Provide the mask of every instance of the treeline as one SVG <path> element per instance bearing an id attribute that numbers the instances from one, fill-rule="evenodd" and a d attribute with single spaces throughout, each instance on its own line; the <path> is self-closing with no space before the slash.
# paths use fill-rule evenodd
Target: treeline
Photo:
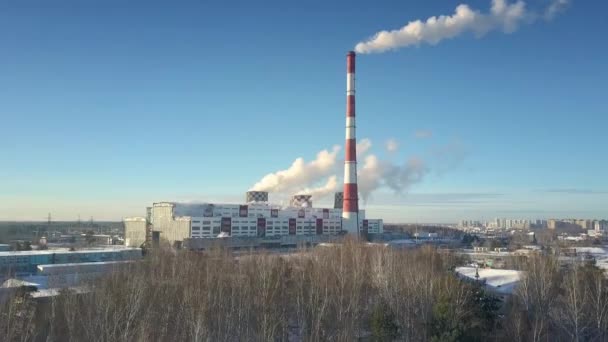
<path id="1" fill-rule="evenodd" d="M 420 233 L 424 232 L 429 233 L 437 233 L 439 238 L 461 239 L 465 233 L 463 231 L 449 227 L 433 225 L 401 224 L 384 224 L 384 232 L 400 233 L 407 234 L 410 238 L 414 237 L 416 233 Z"/>
<path id="2" fill-rule="evenodd" d="M 351 241 L 339 246 L 322 248 L 287 256 L 266 254 L 235 257 L 222 250 L 202 254 L 161 249 L 149 254 L 143 262 L 113 273 L 93 285 L 87 294 L 63 293 L 46 301 L 33 301 L 26 296 L 17 296 L 3 305 L 0 332 L 5 341 L 350 341 L 358 340 L 377 341 L 514 341 L 605 340 L 608 303 L 606 282 L 601 272 L 591 266 L 575 266 L 567 270 L 561 269 L 553 258 L 534 257 L 521 266 L 529 271 L 516 294 L 504 303 L 485 292 L 477 282 L 460 280 L 452 270 L 464 261 L 455 255 L 438 252 L 429 246 L 407 252 L 368 246 Z"/>

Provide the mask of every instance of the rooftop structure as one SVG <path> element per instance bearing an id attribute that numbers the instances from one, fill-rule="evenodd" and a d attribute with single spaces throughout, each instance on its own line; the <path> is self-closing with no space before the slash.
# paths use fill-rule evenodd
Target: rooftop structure
<path id="1" fill-rule="evenodd" d="M 246 203 L 259 202 L 268 202 L 268 192 L 264 191 L 247 191 L 246 194 Z"/>
<path id="2" fill-rule="evenodd" d="M 290 205 L 293 207 L 312 207 L 312 195 L 302 194 L 298 194 L 300 195 L 294 195 L 291 200 Z"/>

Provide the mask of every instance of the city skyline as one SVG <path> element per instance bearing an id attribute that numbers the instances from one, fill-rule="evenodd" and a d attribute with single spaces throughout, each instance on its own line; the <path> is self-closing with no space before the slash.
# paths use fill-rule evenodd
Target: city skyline
<path id="1" fill-rule="evenodd" d="M 249 3 L 238 6 L 185 2 L 180 5 L 109 2 L 97 5 L 65 0 L 56 4 L 0 4 L 0 39 L 5 53 L 0 54 L 0 98 L 6 130 L 0 137 L 0 220 L 44 220 L 50 211 L 57 220 L 74 220 L 78 215 L 105 220 L 142 215 L 142 208 L 150 202 L 175 201 L 240 203 L 244 193 L 269 175 L 290 169 L 300 157 L 305 165 L 319 159 L 319 151 L 327 151 L 322 160 L 328 165 L 317 174 L 269 196 L 271 201 L 282 203 L 292 193 L 308 189 L 329 189 L 317 203 L 331 207 L 331 176 L 342 174 L 344 121 L 344 55 L 381 30 L 397 30 L 413 20 L 453 14 L 459 2 L 384 2 L 383 6 L 357 1 L 348 2 L 293 4 L 269 1 L 260 7 Z M 379 54 L 357 56 L 357 104 L 359 169 L 379 170 L 381 176 L 359 179 L 369 192 L 359 204 L 371 216 L 384 218 L 385 222 L 455 223 L 464 218 L 491 219 L 495 217 L 534 218 L 569 217 L 600 219 L 608 216 L 606 117 L 603 88 L 608 72 L 604 59 L 607 47 L 601 42 L 608 26 L 601 16 L 608 4 L 573 1 L 549 19 L 522 25 L 506 34 L 499 27 L 476 39 L 473 27 L 434 45 L 425 43 Z M 471 9 L 489 14 L 491 1 L 467 1 Z M 528 0 L 526 10 L 541 13 L 550 1 Z"/>

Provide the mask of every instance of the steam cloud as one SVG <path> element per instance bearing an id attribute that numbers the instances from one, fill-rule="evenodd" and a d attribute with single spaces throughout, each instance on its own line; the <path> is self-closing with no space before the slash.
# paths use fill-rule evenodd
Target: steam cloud
<path id="1" fill-rule="evenodd" d="M 402 165 L 395 164 L 388 161 L 380 161 L 376 155 L 368 155 L 365 159 L 362 167 L 358 175 L 358 186 L 361 197 L 364 201 L 368 200 L 374 191 L 382 187 L 387 187 L 399 194 L 408 190 L 414 184 L 422 181 L 424 177 L 430 170 L 423 161 L 417 158 L 411 158 Z"/>
<path id="2" fill-rule="evenodd" d="M 315 199 L 322 198 L 328 195 L 330 195 L 337 191 L 338 187 L 338 180 L 336 175 L 328 177 L 326 184 L 315 188 L 306 188 L 296 193 L 299 194 L 307 194 L 312 195 L 312 198 Z"/>
<path id="3" fill-rule="evenodd" d="M 386 143 L 386 150 L 389 152 L 395 152 L 398 150 L 399 146 L 398 142 L 394 139 L 390 138 Z"/>
<path id="4" fill-rule="evenodd" d="M 253 186 L 251 190 L 258 191 L 281 192 L 289 192 L 294 193 L 299 191 L 304 187 L 314 184 L 331 175 L 335 174 L 337 157 L 341 147 L 336 145 L 330 150 L 323 150 L 318 153 L 315 160 L 306 163 L 303 158 L 297 158 L 288 169 L 278 171 L 273 173 L 269 173 Z"/>
<path id="5" fill-rule="evenodd" d="M 522 0 L 511 3 L 507 0 L 492 0 L 490 11 L 485 13 L 474 10 L 465 4 L 458 5 L 451 16 L 442 15 L 438 17 L 433 16 L 424 21 L 418 20 L 412 21 L 400 29 L 389 31 L 380 31 L 371 38 L 356 45 L 355 51 L 362 54 L 371 53 L 381 53 L 386 51 L 423 43 L 435 45 L 443 40 L 453 38 L 467 32 L 471 32 L 480 37 L 494 30 L 501 30 L 506 33 L 511 33 L 517 30 L 523 22 L 532 22 L 540 16 L 532 11 L 526 9 L 526 3 Z M 542 16 L 545 20 L 551 20 L 568 5 L 569 0 L 552 0 L 551 4 L 543 11 Z"/>
<path id="6" fill-rule="evenodd" d="M 340 149 L 337 145 L 331 151 L 323 150 L 317 154 L 316 159 L 306 163 L 303 158 L 297 158 L 288 169 L 282 170 L 268 174 L 253 186 L 252 190 L 275 192 L 279 195 L 290 196 L 294 194 L 311 194 L 315 201 L 332 194 L 341 187 L 342 161 L 337 159 Z M 431 167 L 421 158 L 411 157 L 401 164 L 386 160 L 379 159 L 375 154 L 371 153 L 372 143 L 370 139 L 361 139 L 357 145 L 357 151 L 358 159 L 362 161 L 359 166 L 358 179 L 359 192 L 363 201 L 368 201 L 374 192 L 381 188 L 386 188 L 400 194 L 408 191 L 411 186 L 422 181 L 431 171 Z M 453 167 L 463 159 L 465 154 L 464 148 L 461 143 L 457 142 L 435 148 L 427 157 L 436 164 L 433 168 L 437 173 L 441 173 Z M 390 139 L 394 144 L 395 152 L 399 143 L 395 139 Z M 391 149 L 387 143 L 387 150 Z"/>

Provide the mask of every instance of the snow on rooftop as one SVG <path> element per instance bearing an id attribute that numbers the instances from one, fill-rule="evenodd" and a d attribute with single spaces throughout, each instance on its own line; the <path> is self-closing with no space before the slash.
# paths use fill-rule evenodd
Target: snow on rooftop
<path id="1" fill-rule="evenodd" d="M 62 290 L 68 290 L 74 293 L 79 294 L 86 293 L 90 291 L 88 288 L 84 287 L 71 287 L 66 289 L 60 288 L 44 289 L 32 292 L 29 295 L 33 298 L 41 298 L 52 297 L 56 296 L 60 294 Z"/>
<path id="2" fill-rule="evenodd" d="M 606 250 L 604 248 L 596 247 L 575 247 L 576 253 L 578 254 L 582 253 L 583 254 L 589 254 L 602 255 L 607 254 Z"/>
<path id="3" fill-rule="evenodd" d="M 217 238 L 226 238 L 230 237 L 230 234 L 226 232 L 220 232 L 217 236 Z"/>
<path id="4" fill-rule="evenodd" d="M 478 269 L 479 278 L 475 278 L 476 272 L 476 267 L 457 267 L 456 272 L 460 275 L 475 280 L 484 281 L 487 288 L 502 294 L 509 294 L 513 292 L 523 273 L 523 271 L 498 269 L 482 268 Z"/>
<path id="5" fill-rule="evenodd" d="M 45 269 L 55 268 L 68 267 L 73 267 L 96 266 L 115 265 L 133 263 L 136 261 L 130 260 L 126 261 L 109 261 L 93 262 L 73 263 L 51 264 L 45 264 L 37 266 L 38 270 L 42 271 Z"/>
<path id="6" fill-rule="evenodd" d="M 416 242 L 414 240 L 410 239 L 397 239 L 399 240 L 394 240 L 388 241 L 389 246 L 390 245 L 407 244 L 416 244 Z"/>
<path id="7" fill-rule="evenodd" d="M 40 285 L 41 284 L 26 281 L 24 280 L 12 278 L 7 280 L 0 286 L 0 288 L 9 288 L 25 286 L 30 286 L 39 287 Z"/>
<path id="8" fill-rule="evenodd" d="M 138 248 L 134 248 L 116 245 L 112 247 L 106 246 L 103 248 L 89 248 L 70 251 L 66 248 L 58 249 L 41 250 L 21 251 L 12 251 L 0 252 L 0 257 L 7 256 L 28 256 L 41 255 L 64 254 L 75 254 L 98 253 L 108 253 L 124 251 L 133 250 L 141 250 Z"/>

